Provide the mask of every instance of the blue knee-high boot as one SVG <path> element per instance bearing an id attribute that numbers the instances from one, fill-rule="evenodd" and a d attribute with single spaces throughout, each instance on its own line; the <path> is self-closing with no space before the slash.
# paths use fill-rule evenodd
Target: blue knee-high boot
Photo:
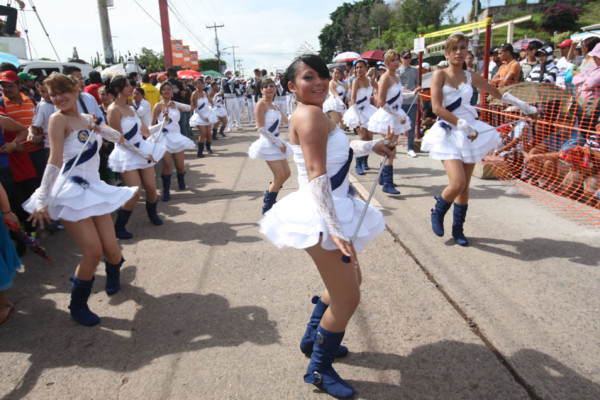
<path id="1" fill-rule="evenodd" d="M 344 336 L 344 332 L 338 333 L 329 332 L 319 325 L 316 331 L 311 359 L 304 377 L 304 382 L 313 384 L 334 397 L 341 398 L 348 398 L 354 396 L 354 389 L 337 374 L 332 365 L 336 352 Z"/>
<path id="2" fill-rule="evenodd" d="M 363 166 L 362 157 L 356 157 L 355 160 L 355 170 L 358 175 L 364 175 L 366 174 L 363 169 L 362 164 Z"/>
<path id="3" fill-rule="evenodd" d="M 370 168 L 367 163 L 368 157 L 369 156 L 363 156 L 362 159 L 362 167 L 364 171 L 368 171 Z"/>
<path id="4" fill-rule="evenodd" d="M 177 178 L 179 190 L 184 190 L 186 189 L 185 176 L 186 173 L 185 172 L 183 173 L 177 173 Z"/>
<path id="5" fill-rule="evenodd" d="M 122 239 L 129 239 L 133 237 L 131 233 L 126 230 L 126 226 L 132 213 L 132 211 L 125 210 L 120 208 L 117 213 L 117 218 L 114 227 L 115 227 L 115 231 L 117 238 Z"/>
<path id="6" fill-rule="evenodd" d="M 100 318 L 94 313 L 90 311 L 87 302 L 93 286 L 94 278 L 88 281 L 81 280 L 74 276 L 70 279 L 72 283 L 71 288 L 71 301 L 69 307 L 72 318 L 79 323 L 84 325 L 91 326 L 98 324 L 100 322 Z"/>
<path id="7" fill-rule="evenodd" d="M 203 153 L 204 147 L 204 143 L 200 143 L 200 141 L 197 146 L 198 146 L 197 152 L 197 156 L 198 158 L 202 158 L 206 156 Z"/>
<path id="8" fill-rule="evenodd" d="M 171 197 L 170 194 L 171 178 L 171 174 L 167 174 L 169 175 L 161 175 L 162 182 L 163 186 L 163 190 L 162 201 L 165 202 L 169 201 Z"/>
<path id="9" fill-rule="evenodd" d="M 162 225 L 163 223 L 162 219 L 158 216 L 157 211 L 157 202 L 151 203 L 147 201 L 146 202 L 146 209 L 147 215 L 151 222 L 155 225 Z"/>
<path id="10" fill-rule="evenodd" d="M 452 202 L 448 202 L 443 199 L 442 195 L 438 196 L 434 196 L 436 203 L 433 209 L 431 209 L 431 217 L 432 229 L 436 235 L 440 236 L 444 236 L 444 226 L 443 224 L 445 215 L 451 206 Z"/>
<path id="11" fill-rule="evenodd" d="M 454 238 L 456 243 L 462 246 L 468 246 L 468 241 L 463 232 L 463 225 L 467 214 L 468 204 L 462 205 L 454 202 L 453 218 L 454 216 L 452 227 L 452 234 Z"/>
<path id="12" fill-rule="evenodd" d="M 396 188 L 395 190 L 395 186 L 393 182 L 393 166 L 391 165 L 384 165 L 383 172 L 382 170 L 383 180 L 383 186 L 382 191 L 389 194 L 400 194 L 400 193 Z"/>
<path id="13" fill-rule="evenodd" d="M 112 295 L 116 293 L 120 290 L 120 269 L 125 259 L 122 257 L 120 261 L 116 264 L 111 264 L 105 260 L 105 268 L 106 276 L 105 291 L 108 295 Z"/>
<path id="14" fill-rule="evenodd" d="M 317 328 L 328 306 L 328 305 L 322 302 L 319 296 L 314 296 L 311 300 L 315 307 L 309 321 L 304 335 L 300 343 L 300 348 L 303 353 L 308 356 L 312 354 L 315 338 Z M 340 345 L 335 355 L 336 358 L 346 356 L 348 353 L 348 349 L 346 346 Z"/>
<path id="15" fill-rule="evenodd" d="M 267 190 L 264 197 L 263 201 L 264 203 L 262 209 L 262 214 L 264 215 L 267 211 L 271 209 L 276 202 L 276 198 L 278 194 L 278 192 L 270 192 Z"/>

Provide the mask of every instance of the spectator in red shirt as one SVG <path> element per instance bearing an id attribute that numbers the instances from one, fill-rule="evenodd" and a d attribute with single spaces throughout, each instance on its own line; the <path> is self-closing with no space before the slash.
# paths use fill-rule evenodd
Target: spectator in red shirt
<path id="1" fill-rule="evenodd" d="M 105 84 L 102 81 L 101 75 L 99 71 L 92 70 L 89 74 L 89 78 L 90 84 L 84 87 L 84 92 L 92 95 L 97 101 L 98 105 L 102 105 L 102 103 L 97 90 Z"/>

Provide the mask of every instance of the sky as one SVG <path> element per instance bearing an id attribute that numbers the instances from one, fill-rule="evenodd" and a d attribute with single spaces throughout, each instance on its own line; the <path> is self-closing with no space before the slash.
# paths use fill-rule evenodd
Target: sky
<path id="1" fill-rule="evenodd" d="M 205 27 L 215 25 L 225 25 L 217 30 L 220 48 L 229 68 L 233 68 L 233 52 L 237 62 L 241 62 L 244 75 L 252 75 L 252 70 L 257 67 L 273 71 L 286 68 L 299 49 L 309 46 L 315 51 L 319 50 L 318 36 L 324 26 L 330 22 L 329 15 L 344 2 L 340 0 L 263 0 L 259 1 L 239 0 L 168 0 L 171 9 L 169 15 L 172 38 L 181 40 L 193 50 L 199 52 L 199 58 L 216 58 L 215 30 Z M 80 58 L 89 62 L 99 53 L 102 61 L 104 59 L 97 0 L 62 0 L 58 2 L 46 0 L 24 0 L 26 4 L 25 13 L 19 13 L 17 28 L 23 32 L 27 29 L 32 58 L 46 57 L 56 59 L 55 49 L 61 61 L 65 61 L 72 56 L 75 46 Z M 140 53 L 142 46 L 162 53 L 162 41 L 158 0 L 112 0 L 114 6 L 109 8 L 109 18 L 115 56 Z M 472 1 L 461 1 L 455 16 L 459 20 L 469 12 Z M 505 0 L 490 0 L 491 5 L 503 4 Z M 486 6 L 489 1 L 483 0 L 482 6 Z"/>

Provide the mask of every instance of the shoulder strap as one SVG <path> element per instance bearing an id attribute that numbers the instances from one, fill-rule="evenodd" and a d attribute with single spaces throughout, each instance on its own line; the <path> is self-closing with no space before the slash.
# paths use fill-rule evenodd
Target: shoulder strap
<path id="1" fill-rule="evenodd" d="M 78 100 L 85 114 L 89 114 L 87 107 L 81 96 L 80 97 L 79 95 Z"/>

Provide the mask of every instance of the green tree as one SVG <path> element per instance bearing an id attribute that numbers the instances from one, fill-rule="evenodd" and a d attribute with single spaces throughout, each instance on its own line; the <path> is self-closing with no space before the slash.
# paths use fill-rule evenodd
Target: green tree
<path id="1" fill-rule="evenodd" d="M 396 4 L 397 15 L 399 16 L 400 22 L 406 24 L 411 31 L 416 32 L 422 27 L 425 28 L 431 25 L 436 29 L 440 27 L 442 20 L 447 17 L 451 17 L 459 3 L 452 3 L 451 0 L 405 0 Z"/>
<path id="2" fill-rule="evenodd" d="M 329 60 L 337 53 L 343 51 L 353 51 L 362 52 L 366 44 L 373 38 L 377 38 L 377 30 L 372 30 L 370 27 L 380 25 L 381 32 L 389 23 L 389 19 L 386 21 L 383 10 L 381 6 L 387 7 L 383 0 L 363 0 L 352 4 L 348 3 L 344 3 L 340 6 L 330 15 L 331 23 L 325 26 L 322 30 L 319 36 L 320 48 L 320 54 L 324 59 Z"/>
<path id="3" fill-rule="evenodd" d="M 212 70 L 221 72 L 220 71 L 218 66 L 219 60 L 216 58 L 212 58 L 208 59 L 202 59 L 198 60 L 199 66 L 200 71 Z M 225 67 L 226 69 L 226 62 L 222 60 L 221 61 L 221 67 Z"/>
<path id="4" fill-rule="evenodd" d="M 161 52 L 156 52 L 148 48 L 142 47 L 140 54 L 136 55 L 137 63 L 141 65 L 146 69 L 147 73 L 157 72 L 164 71 L 165 67 L 164 54 Z"/>

